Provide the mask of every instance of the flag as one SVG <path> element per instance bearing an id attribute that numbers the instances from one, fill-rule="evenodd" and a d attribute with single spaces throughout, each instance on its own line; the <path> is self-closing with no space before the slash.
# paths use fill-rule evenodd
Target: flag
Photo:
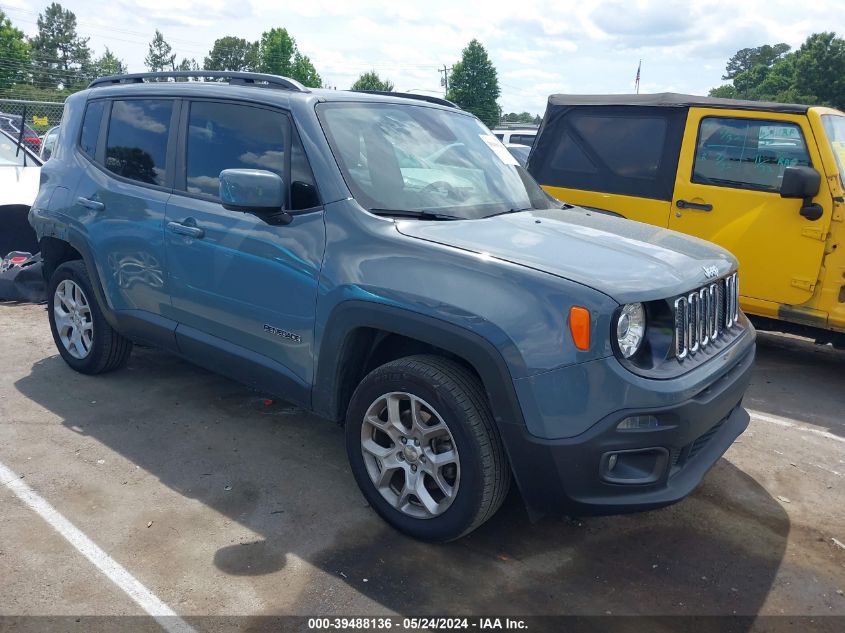
<path id="1" fill-rule="evenodd" d="M 636 73 L 635 84 L 636 93 L 639 94 L 640 81 L 641 69 L 641 61 L 640 59 Z"/>

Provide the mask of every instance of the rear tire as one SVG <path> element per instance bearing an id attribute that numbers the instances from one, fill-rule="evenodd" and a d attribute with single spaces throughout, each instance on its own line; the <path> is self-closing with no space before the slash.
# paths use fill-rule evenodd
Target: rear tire
<path id="1" fill-rule="evenodd" d="M 457 362 L 437 356 L 419 355 L 396 360 L 379 367 L 366 376 L 355 390 L 348 408 L 345 428 L 347 452 L 356 481 L 370 504 L 383 519 L 402 532 L 424 541 L 444 542 L 456 539 L 476 529 L 499 509 L 510 487 L 510 471 L 485 393 L 478 377 Z"/>
<path id="2" fill-rule="evenodd" d="M 53 338 L 60 354 L 69 366 L 78 372 L 91 375 L 112 371 L 125 365 L 131 353 L 132 342 L 118 333 L 108 324 L 96 299 L 91 280 L 83 261 L 75 260 L 61 264 L 52 275 L 48 290 L 48 315 Z"/>

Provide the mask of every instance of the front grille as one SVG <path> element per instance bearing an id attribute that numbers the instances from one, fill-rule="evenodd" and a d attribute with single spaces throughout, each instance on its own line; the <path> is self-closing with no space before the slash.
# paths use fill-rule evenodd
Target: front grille
<path id="1" fill-rule="evenodd" d="M 737 272 L 691 292 L 687 295 L 677 298 L 674 303 L 675 335 L 675 355 L 678 360 L 682 360 L 706 348 L 719 340 L 737 323 L 739 314 L 739 293 Z"/>

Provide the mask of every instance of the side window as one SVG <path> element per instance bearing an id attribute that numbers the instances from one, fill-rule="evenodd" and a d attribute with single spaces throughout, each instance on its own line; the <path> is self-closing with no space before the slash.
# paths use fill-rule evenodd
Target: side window
<path id="1" fill-rule="evenodd" d="M 219 191 L 219 173 L 225 169 L 264 169 L 284 176 L 284 158 L 287 117 L 279 112 L 237 104 L 230 104 L 198 101 L 191 104 L 188 125 L 187 149 L 186 186 L 188 192 L 217 198 Z"/>
<path id="2" fill-rule="evenodd" d="M 585 139 L 600 161 L 616 175 L 631 178 L 654 178 L 659 170 L 667 128 L 667 121 L 662 118 L 643 116 L 626 116 L 623 124 L 618 117 L 594 115 L 585 115 L 573 118 L 572 124 L 576 133 Z"/>
<path id="3" fill-rule="evenodd" d="M 529 170 L 537 180 L 546 185 L 659 200 L 671 200 L 687 112 L 679 108 L 662 108 L 646 106 L 578 106 L 546 119 L 542 133 L 534 140 Z"/>
<path id="4" fill-rule="evenodd" d="M 165 185 L 165 164 L 173 101 L 147 99 L 118 101 L 113 102 L 107 138 L 105 165 L 107 169 L 121 176 L 144 183 L 160 185 Z"/>
<path id="5" fill-rule="evenodd" d="M 105 101 L 90 101 L 86 108 L 83 120 L 80 138 L 80 147 L 85 154 L 93 158 L 96 153 L 99 132 Z"/>
<path id="6" fill-rule="evenodd" d="M 533 146 L 536 136 L 532 134 L 531 135 L 525 134 L 512 134 L 509 142 L 516 144 L 521 144 L 525 145 L 529 147 Z"/>
<path id="7" fill-rule="evenodd" d="M 292 210 L 302 210 L 317 207 L 321 204 L 314 176 L 297 133 L 294 131 L 292 135 L 291 148 L 290 206 Z"/>
<path id="8" fill-rule="evenodd" d="M 504 134 L 500 133 L 494 133 L 494 136 L 501 141 L 505 140 L 504 139 Z"/>
<path id="9" fill-rule="evenodd" d="M 706 117 L 700 124 L 692 177 L 694 183 L 776 192 L 780 190 L 784 169 L 789 166 L 810 166 L 810 161 L 803 135 L 799 126 L 792 123 L 761 120 Z"/>

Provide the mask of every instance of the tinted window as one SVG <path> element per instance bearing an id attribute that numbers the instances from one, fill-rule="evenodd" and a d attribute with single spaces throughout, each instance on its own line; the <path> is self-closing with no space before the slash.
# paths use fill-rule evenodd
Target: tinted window
<path id="1" fill-rule="evenodd" d="M 795 124 L 761 120 L 709 117 L 702 120 L 700 125 L 692 181 L 698 183 L 777 192 L 780 188 L 784 170 L 788 166 L 809 166 L 810 162 L 805 142 L 799 126 Z"/>
<path id="2" fill-rule="evenodd" d="M 659 167 L 668 123 L 663 118 L 627 116 L 621 126 L 618 117 L 592 116 L 581 116 L 573 119 L 573 126 L 576 132 L 589 143 L 590 147 L 604 164 L 617 175 L 636 178 L 653 178 Z"/>
<path id="3" fill-rule="evenodd" d="M 102 114 L 104 109 L 105 101 L 94 101 L 87 104 L 85 112 L 80 139 L 80 146 L 83 152 L 92 157 L 95 157 Z"/>
<path id="4" fill-rule="evenodd" d="M 320 206 L 320 201 L 314 177 L 298 135 L 294 132 L 291 142 L 291 197 L 290 206 L 291 210 L 301 210 Z"/>
<path id="5" fill-rule="evenodd" d="M 527 146 L 531 147 L 535 141 L 536 135 L 532 134 L 512 134 L 510 137 L 510 143 L 527 145 Z"/>
<path id="6" fill-rule="evenodd" d="M 597 166 L 589 157 L 581 147 L 576 143 L 568 132 L 564 131 L 558 140 L 557 146 L 551 159 L 551 163 L 554 168 L 561 171 L 585 174 L 592 174 L 597 172 Z"/>
<path id="7" fill-rule="evenodd" d="M 128 100 L 113 102 L 107 141 L 105 167 L 114 173 L 144 183 L 163 185 L 165 181 L 165 168 L 167 145 L 173 102 L 169 100 Z"/>
<path id="8" fill-rule="evenodd" d="M 284 176 L 285 137 L 288 120 L 283 113 L 241 105 L 205 102 L 191 103 L 187 145 L 187 156 L 186 187 L 188 192 L 217 198 L 219 191 L 219 173 L 225 169 L 264 169 Z"/>
<path id="9" fill-rule="evenodd" d="M 529 164 L 529 171 L 544 185 L 664 200 L 671 200 L 687 112 L 680 108 L 605 106 L 584 106 L 554 110 L 546 118 L 542 132 L 535 142 Z"/>

